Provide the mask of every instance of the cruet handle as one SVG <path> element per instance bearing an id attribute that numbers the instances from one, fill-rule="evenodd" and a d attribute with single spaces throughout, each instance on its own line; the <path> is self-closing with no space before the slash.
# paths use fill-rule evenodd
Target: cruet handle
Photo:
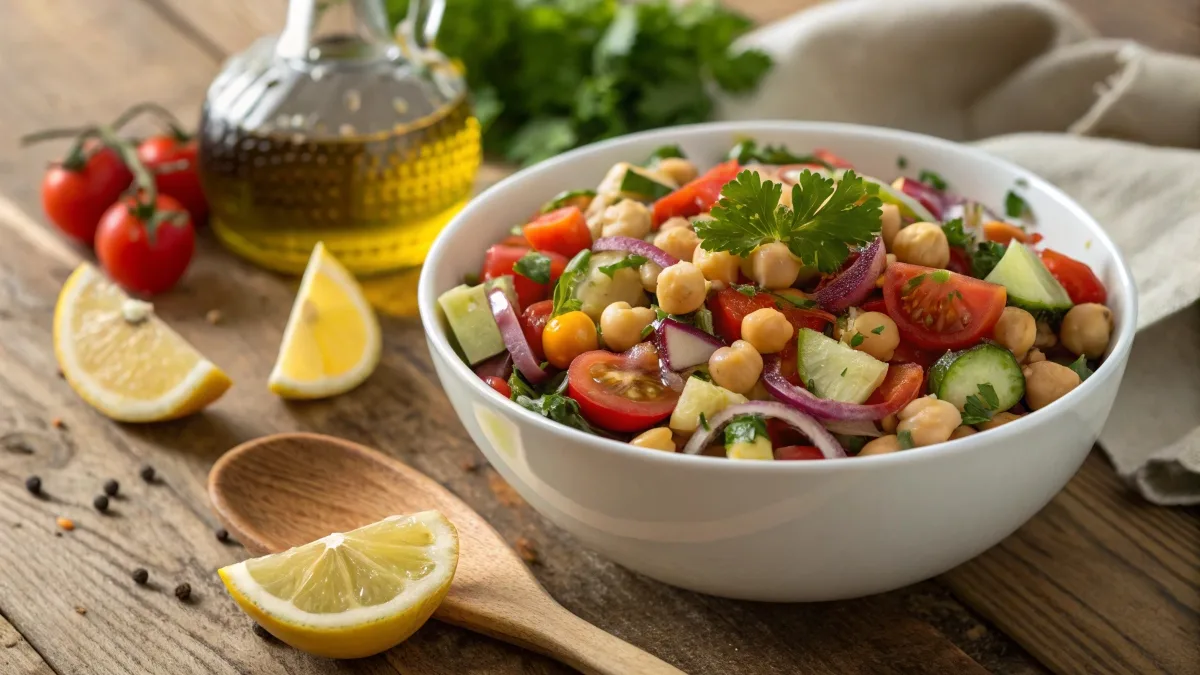
<path id="1" fill-rule="evenodd" d="M 432 49 L 445 12 L 446 0 L 410 0 L 407 16 L 398 27 L 398 31 L 408 44 L 420 50 Z"/>

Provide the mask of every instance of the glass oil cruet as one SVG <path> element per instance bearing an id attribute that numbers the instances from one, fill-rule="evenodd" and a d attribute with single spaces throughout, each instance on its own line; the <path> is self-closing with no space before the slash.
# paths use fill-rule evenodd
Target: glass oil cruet
<path id="1" fill-rule="evenodd" d="M 390 31 L 382 0 L 291 0 L 283 33 L 263 38 L 229 60 L 210 87 L 202 113 L 199 164 L 215 234 L 229 249 L 264 267 L 288 273 L 301 272 L 314 245 L 320 240 L 352 271 L 363 276 L 419 266 L 438 232 L 467 199 L 481 159 L 480 129 L 467 100 L 466 84 L 459 69 L 433 47 L 433 39 L 444 12 L 444 0 L 413 0 L 395 38 Z"/>

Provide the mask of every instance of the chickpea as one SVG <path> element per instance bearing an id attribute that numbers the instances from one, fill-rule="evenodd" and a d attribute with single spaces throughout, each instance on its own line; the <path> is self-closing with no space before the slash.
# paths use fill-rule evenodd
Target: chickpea
<path id="1" fill-rule="evenodd" d="M 719 348 L 711 355 L 708 363 L 710 376 L 715 384 L 739 394 L 745 394 L 754 388 L 763 370 L 763 359 L 751 343 L 745 340 L 737 340 L 731 346 Z"/>
<path id="2" fill-rule="evenodd" d="M 647 307 L 632 308 L 628 302 L 620 301 L 609 304 L 602 313 L 600 321 L 601 332 L 606 346 L 613 351 L 624 351 L 643 341 L 642 331 L 656 319 L 655 311 Z"/>
<path id="3" fill-rule="evenodd" d="M 881 207 L 881 223 L 882 227 L 881 232 L 886 250 L 890 251 L 893 250 L 893 244 L 896 236 L 901 229 L 901 215 L 898 206 L 891 204 L 883 204 Z"/>
<path id="4" fill-rule="evenodd" d="M 1005 307 L 993 331 L 993 336 L 997 342 L 1011 351 L 1018 361 L 1023 360 L 1035 342 L 1037 330 L 1034 317 L 1028 312 L 1018 307 Z"/>
<path id="5" fill-rule="evenodd" d="M 1113 314 L 1110 309 L 1098 303 L 1087 303 L 1073 306 L 1064 317 L 1060 332 L 1061 343 L 1073 353 L 1092 359 L 1100 358 L 1107 349 L 1114 326 Z"/>
<path id="6" fill-rule="evenodd" d="M 1045 321 L 1040 320 L 1036 322 L 1036 334 L 1034 342 L 1034 346 L 1041 350 L 1048 350 L 1054 347 L 1057 343 L 1057 337 L 1049 324 Z"/>
<path id="7" fill-rule="evenodd" d="M 977 430 L 972 427 L 965 425 L 960 425 L 954 429 L 950 436 L 950 440 L 953 440 L 966 437 L 978 433 Z"/>
<path id="8" fill-rule="evenodd" d="M 659 306 L 665 311 L 671 314 L 686 314 L 702 307 L 706 297 L 706 280 L 700 270 L 690 262 L 682 261 L 663 270 L 658 276 L 657 291 Z"/>
<path id="9" fill-rule="evenodd" d="M 1019 419 L 1022 415 L 1008 412 L 1000 412 L 993 415 L 990 421 L 977 425 L 977 428 L 981 431 L 993 429 L 997 427 Z"/>
<path id="10" fill-rule="evenodd" d="M 930 222 L 917 222 L 901 229 L 893 239 L 893 252 L 901 262 L 942 269 L 949 265 L 950 257 L 948 241 L 940 226 Z"/>
<path id="11" fill-rule="evenodd" d="M 598 349 L 598 338 L 595 325 L 590 317 L 582 311 L 572 311 L 550 319 L 545 326 L 543 333 L 543 350 L 548 361 L 557 368 L 566 369 L 575 357 L 585 352 Z"/>
<path id="12" fill-rule="evenodd" d="M 857 350 L 868 354 L 881 361 L 887 361 L 891 359 L 895 350 L 899 343 L 899 336 L 898 329 L 894 321 L 886 314 L 879 312 L 866 312 L 858 315 L 854 322 L 852 333 L 864 338 L 853 348 Z M 852 338 L 851 344 L 857 340 Z"/>
<path id="13" fill-rule="evenodd" d="M 859 457 L 865 456 L 887 454 L 900 451 L 901 447 L 897 435 L 886 435 L 872 440 L 865 444 L 858 454 Z"/>
<path id="14" fill-rule="evenodd" d="M 678 228 L 692 228 L 692 223 L 686 218 L 677 216 L 668 219 L 659 226 L 659 233 Z"/>
<path id="15" fill-rule="evenodd" d="M 658 174 L 670 180 L 678 186 L 681 186 L 695 179 L 698 175 L 698 168 L 691 162 L 682 158 L 662 158 L 658 163 L 656 170 Z"/>
<path id="16" fill-rule="evenodd" d="M 635 446 L 648 449 L 672 452 L 676 452 L 676 446 L 673 437 L 672 431 L 667 427 L 657 427 L 646 431 L 633 438 L 629 443 Z"/>
<path id="17" fill-rule="evenodd" d="M 658 278 L 662 271 L 661 267 L 655 263 L 651 262 L 647 262 L 642 264 L 639 269 L 639 273 L 643 288 L 650 293 L 656 293 Z"/>
<path id="18" fill-rule="evenodd" d="M 1046 360 L 1045 354 L 1035 347 L 1036 348 L 1031 349 L 1022 363 L 1024 365 L 1040 362 Z"/>
<path id="19" fill-rule="evenodd" d="M 642 239 L 651 231 L 651 215 L 649 209 L 643 204 L 633 199 L 625 199 L 603 211 L 601 235 L 605 237 L 616 236 L 627 236 Z"/>
<path id="20" fill-rule="evenodd" d="M 911 435 L 914 446 L 928 446 L 948 440 L 955 429 L 961 425 L 961 414 L 953 404 L 937 399 L 934 394 L 913 400 L 897 414 L 900 421 L 897 427 L 898 432 L 908 431 Z"/>
<path id="21" fill-rule="evenodd" d="M 795 331 L 794 327 L 779 310 L 772 308 L 761 308 L 747 315 L 742 319 L 741 326 L 742 338 L 749 343 L 761 354 L 772 354 L 783 350 L 792 338 Z"/>
<path id="22" fill-rule="evenodd" d="M 1051 361 L 1041 361 L 1025 366 L 1023 370 L 1026 383 L 1026 391 L 1025 398 L 1031 410 L 1039 410 L 1060 398 L 1081 384 L 1081 380 L 1078 374 L 1070 368 Z"/>
<path id="23" fill-rule="evenodd" d="M 881 420 L 880 423 L 882 430 L 890 434 L 895 434 L 898 423 L 898 419 L 895 413 L 888 415 Z"/>
<path id="24" fill-rule="evenodd" d="M 749 258 L 751 271 L 750 277 L 754 279 L 760 286 L 770 290 L 776 290 L 790 287 L 795 283 L 800 271 L 801 264 L 791 253 L 786 244 L 779 242 L 773 242 L 759 247 L 752 252 Z"/>
<path id="25" fill-rule="evenodd" d="M 708 251 L 697 245 L 691 257 L 691 261 L 701 270 L 705 278 L 713 282 L 721 282 L 727 285 L 732 285 L 736 283 L 738 278 L 740 258 L 726 251 Z"/>
<path id="26" fill-rule="evenodd" d="M 688 227 L 677 227 L 660 231 L 653 240 L 653 244 L 678 259 L 691 262 L 695 251 L 701 241 L 692 228 Z"/>

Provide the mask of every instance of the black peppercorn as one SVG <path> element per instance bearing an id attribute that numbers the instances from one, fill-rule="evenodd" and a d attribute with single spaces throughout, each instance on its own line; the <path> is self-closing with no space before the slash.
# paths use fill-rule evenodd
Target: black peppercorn
<path id="1" fill-rule="evenodd" d="M 93 501 L 93 505 L 96 510 L 102 513 L 108 512 L 109 504 L 109 500 L 107 496 L 103 495 L 97 495 Z"/>
<path id="2" fill-rule="evenodd" d="M 156 474 L 154 467 L 148 464 L 142 466 L 139 473 L 142 479 L 147 483 L 154 481 Z"/>
<path id="3" fill-rule="evenodd" d="M 117 495 L 119 491 L 119 483 L 114 479 L 108 479 L 103 485 L 103 491 L 106 495 L 111 497 Z"/>
<path id="4" fill-rule="evenodd" d="M 142 585 L 146 584 L 149 578 L 147 570 L 143 568 L 138 568 L 132 571 L 132 578 L 137 584 Z"/>
<path id="5" fill-rule="evenodd" d="M 32 494 L 37 495 L 41 494 L 42 483 L 40 477 L 34 475 L 28 477 L 25 482 L 25 485 L 28 491 Z"/>
<path id="6" fill-rule="evenodd" d="M 181 601 L 187 601 L 191 595 L 191 588 L 189 583 L 181 583 L 175 587 L 174 591 L 175 597 Z"/>
<path id="7" fill-rule="evenodd" d="M 219 528 L 215 530 L 215 536 L 218 541 L 224 543 L 229 540 L 229 535 L 228 531 L 224 528 Z"/>

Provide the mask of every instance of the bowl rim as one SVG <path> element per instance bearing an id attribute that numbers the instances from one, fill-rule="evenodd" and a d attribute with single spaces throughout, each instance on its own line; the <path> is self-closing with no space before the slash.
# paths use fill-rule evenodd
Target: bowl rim
<path id="1" fill-rule="evenodd" d="M 968 155 L 971 161 L 1017 173 L 1028 181 L 1028 188 L 1058 201 L 1090 231 L 1094 245 L 1100 245 L 1113 262 L 1120 292 L 1127 299 L 1115 342 L 1104 363 L 1126 363 L 1136 331 L 1138 308 L 1136 288 L 1128 262 L 1102 227 L 1083 207 L 1051 183 L 1023 167 L 985 151 L 953 141 L 910 131 L 847 123 L 785 120 L 760 120 L 691 124 L 643 131 L 582 146 L 523 169 L 499 181 L 475 197 L 445 226 L 431 247 L 419 278 L 418 303 L 420 318 L 433 356 L 449 362 L 449 376 L 465 380 L 474 393 L 494 407 L 499 403 L 488 398 L 494 391 L 463 362 L 451 347 L 437 316 L 437 295 L 433 285 L 438 262 L 447 257 L 450 238 L 499 194 L 537 174 L 580 161 L 595 152 L 657 138 L 679 142 L 681 136 L 716 134 L 801 131 L 811 133 L 837 133 L 888 142 L 900 141 L 930 145 L 939 150 Z M 1104 368 L 1102 363 L 1094 375 L 1066 395 L 1041 410 L 993 430 L 985 436 L 977 434 L 903 452 L 863 457 L 835 458 L 817 462 L 736 462 L 723 457 L 646 450 L 617 440 L 591 434 L 554 422 L 506 400 L 501 407 L 522 422 L 563 437 L 563 441 L 645 462 L 670 464 L 684 470 L 721 466 L 726 472 L 813 472 L 880 469 L 895 463 L 935 461 L 940 457 L 967 452 L 1008 441 L 1055 420 L 1070 407 L 1105 386 L 1118 386 L 1120 377 L 1117 367 Z"/>

